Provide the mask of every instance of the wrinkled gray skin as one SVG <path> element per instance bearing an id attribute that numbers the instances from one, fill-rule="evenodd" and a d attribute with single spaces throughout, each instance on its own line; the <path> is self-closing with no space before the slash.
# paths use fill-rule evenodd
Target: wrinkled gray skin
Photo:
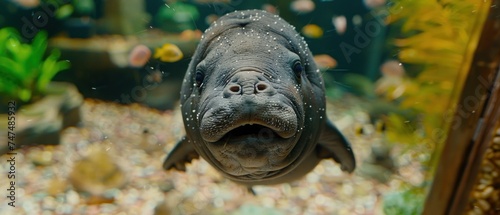
<path id="1" fill-rule="evenodd" d="M 215 22 L 204 34 L 190 64 L 184 80 L 181 95 L 181 108 L 187 136 L 178 143 L 165 160 L 163 168 L 185 170 L 185 164 L 200 155 L 223 175 L 233 181 L 249 186 L 263 184 L 273 184 L 287 182 L 300 178 L 314 168 L 322 158 L 332 158 L 339 163 L 343 171 L 352 172 L 355 168 L 355 160 L 351 147 L 344 137 L 327 118 L 325 114 L 325 99 L 323 81 L 307 45 L 292 26 L 277 16 L 260 10 L 230 12 Z"/>

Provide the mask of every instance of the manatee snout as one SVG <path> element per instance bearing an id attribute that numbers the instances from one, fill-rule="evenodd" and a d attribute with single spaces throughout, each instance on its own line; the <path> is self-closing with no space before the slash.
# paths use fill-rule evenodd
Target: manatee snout
<path id="1" fill-rule="evenodd" d="M 234 96 L 247 95 L 270 96 L 276 94 L 276 90 L 264 76 L 261 72 L 250 70 L 246 70 L 244 71 L 240 71 L 234 75 L 224 89 L 224 98 L 228 98 Z"/>

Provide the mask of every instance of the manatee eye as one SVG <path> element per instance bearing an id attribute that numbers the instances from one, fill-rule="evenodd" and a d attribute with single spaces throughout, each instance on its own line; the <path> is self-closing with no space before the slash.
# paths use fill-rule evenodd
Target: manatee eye
<path id="1" fill-rule="evenodd" d="M 303 70 L 303 67 L 300 61 L 296 61 L 293 66 L 293 70 L 294 72 L 297 77 L 300 77 Z"/>
<path id="2" fill-rule="evenodd" d="M 197 87 L 201 87 L 202 83 L 203 83 L 204 79 L 205 76 L 203 72 L 199 71 L 197 71 L 195 77 L 195 79 Z"/>

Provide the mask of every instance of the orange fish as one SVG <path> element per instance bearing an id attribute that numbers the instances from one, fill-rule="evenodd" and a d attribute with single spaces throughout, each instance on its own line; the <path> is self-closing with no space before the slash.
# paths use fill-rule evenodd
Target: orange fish
<path id="1" fill-rule="evenodd" d="M 323 70 L 328 69 L 335 68 L 337 64 L 337 61 L 329 55 L 325 54 L 319 54 L 321 55 L 316 55 L 314 56 L 314 60 L 318 67 L 319 68 Z"/>
<path id="2" fill-rule="evenodd" d="M 323 29 L 317 25 L 313 24 L 308 24 L 302 28 L 302 32 L 306 37 L 313 38 L 319 38 L 323 36 Z"/>
<path id="3" fill-rule="evenodd" d="M 290 4 L 290 8 L 294 11 L 300 13 L 308 13 L 314 10 L 315 8 L 315 4 L 313 1 L 309 0 L 295 0 Z"/>
<path id="4" fill-rule="evenodd" d="M 129 55 L 129 65 L 133 67 L 142 67 L 147 63 L 151 56 L 151 51 L 147 46 L 143 45 L 136 45 L 132 50 Z"/>

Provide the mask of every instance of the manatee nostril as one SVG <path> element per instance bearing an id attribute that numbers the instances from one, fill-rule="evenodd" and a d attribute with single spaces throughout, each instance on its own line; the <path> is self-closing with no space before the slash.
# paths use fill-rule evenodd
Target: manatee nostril
<path id="1" fill-rule="evenodd" d="M 268 88 L 268 84 L 264 83 L 260 83 L 256 84 L 256 88 L 255 86 L 257 92 L 263 92 Z"/>
<path id="2" fill-rule="evenodd" d="M 234 86 L 230 86 L 229 89 L 231 92 L 235 93 L 239 93 L 241 89 L 242 88 L 238 85 L 232 85 Z"/>

